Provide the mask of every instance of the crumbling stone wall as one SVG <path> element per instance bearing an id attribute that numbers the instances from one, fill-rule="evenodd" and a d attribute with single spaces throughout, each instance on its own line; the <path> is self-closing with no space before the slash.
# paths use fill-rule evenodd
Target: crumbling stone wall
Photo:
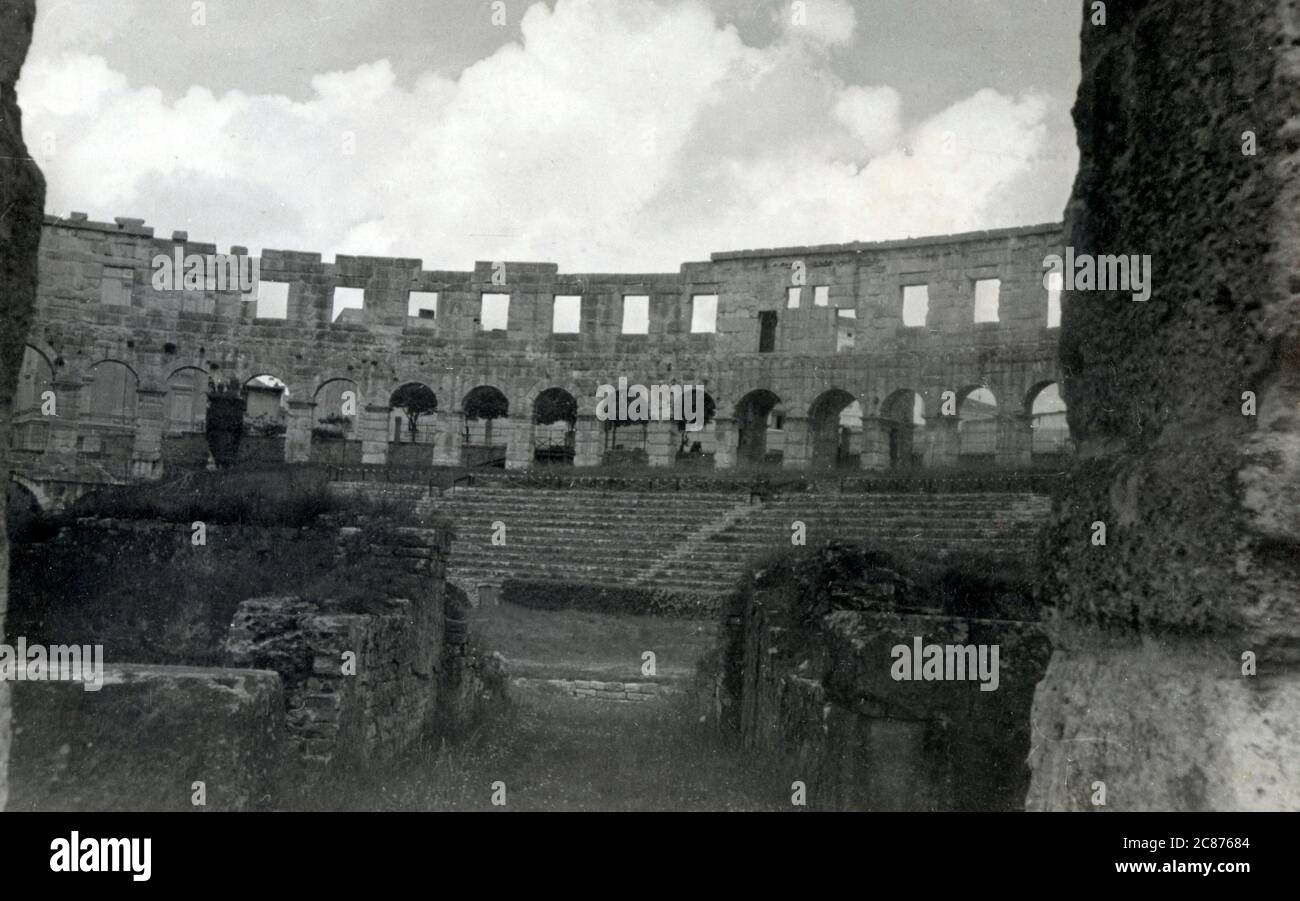
<path id="1" fill-rule="evenodd" d="M 1107 24 L 1095 25 L 1087 2 L 1082 27 L 1082 81 L 1074 112 L 1081 153 L 1080 170 L 1067 214 L 1066 243 L 1081 253 L 1151 254 L 1155 284 L 1150 301 L 1138 304 L 1124 294 L 1065 293 L 1060 355 L 1070 422 L 1082 458 L 1058 513 L 1048 602 L 1055 606 L 1053 659 L 1034 702 L 1031 809 L 1101 809 L 1123 810 L 1300 809 L 1300 336 L 1300 11 L 1294 2 L 1259 0 L 1225 8 L 1208 0 L 1146 0 L 1108 6 Z M 1094 522 L 1106 523 L 1105 546 L 1094 542 Z"/>
<path id="2" fill-rule="evenodd" d="M 30 157 L 24 143 L 15 86 L 31 40 L 35 14 L 35 0 L 0 0 L 0 472 L 8 487 L 8 453 L 13 402 L 37 288 L 38 256 L 45 191 L 44 179 L 36 163 Z M 0 810 L 4 809 L 7 793 L 10 727 L 10 699 L 8 683 L 0 683 Z M 8 596 L 8 543 L 5 523 L 0 516 L 0 640 L 4 634 L 4 618 Z"/>
<path id="3" fill-rule="evenodd" d="M 805 559 L 781 576 L 774 569 L 729 599 L 719 650 L 700 670 L 701 712 L 746 747 L 787 759 L 793 778 L 804 783 L 810 808 L 837 810 L 1019 810 L 1028 784 L 1029 708 L 1051 650 L 1038 622 L 1008 618 L 1012 609 L 1023 609 L 1023 598 L 1003 595 L 991 584 L 960 596 L 974 606 L 966 616 L 949 609 L 961 604 L 904 574 L 885 556 L 841 549 Z M 924 645 L 998 646 L 997 688 L 985 692 L 974 678 L 961 681 L 895 680 L 893 647 L 913 647 L 918 636 Z"/>
<path id="4" fill-rule="evenodd" d="M 351 602 L 315 602 L 296 596 L 249 599 L 238 606 L 225 645 L 229 666 L 275 670 L 284 681 L 289 741 L 294 758 L 310 766 L 340 774 L 394 759 L 422 739 L 438 734 L 454 736 L 504 696 L 504 672 L 499 659 L 483 655 L 470 645 L 460 603 L 445 586 L 445 561 L 451 536 L 445 529 L 348 527 L 339 531 L 338 556 L 343 560 L 362 555 L 371 562 L 371 573 L 350 568 L 358 582 L 350 587 Z"/>

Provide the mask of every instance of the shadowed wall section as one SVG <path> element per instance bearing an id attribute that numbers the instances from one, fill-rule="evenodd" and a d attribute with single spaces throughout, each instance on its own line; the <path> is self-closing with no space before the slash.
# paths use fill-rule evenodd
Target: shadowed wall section
<path id="1" fill-rule="evenodd" d="M 45 188 L 43 176 L 34 161 L 30 159 L 21 133 L 21 119 L 14 88 L 31 39 L 35 13 L 35 0 L 0 0 L 0 473 L 8 473 L 7 453 L 10 442 L 11 420 L 24 347 L 23 339 L 29 330 L 37 283 L 38 248 L 41 236 Z M 7 774 L 10 734 L 10 703 L 8 683 L 0 683 L 0 810 L 7 800 Z M 8 544 L 5 522 L 0 517 L 0 639 L 3 635 L 3 619 L 8 597 Z"/>

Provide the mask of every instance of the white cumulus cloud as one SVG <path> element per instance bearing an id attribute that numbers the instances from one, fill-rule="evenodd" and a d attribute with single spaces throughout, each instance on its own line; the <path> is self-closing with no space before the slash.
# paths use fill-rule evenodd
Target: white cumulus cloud
<path id="1" fill-rule="evenodd" d="M 430 268 L 467 268 L 475 260 L 552 260 L 573 271 L 675 271 L 679 263 L 721 249 L 884 238 L 1017 223 L 1007 192 L 1033 169 L 1047 141 L 1047 100 L 981 90 L 923 121 L 908 121 L 900 93 L 890 86 L 846 84 L 826 67 L 826 47 L 848 41 L 855 27 L 853 8 L 841 0 L 810 0 L 804 25 L 791 24 L 771 46 L 751 47 L 700 2 L 557 0 L 554 9 L 535 3 L 522 17 L 520 38 L 450 78 L 430 73 L 402 84 L 387 60 L 315 76 L 308 98 L 192 89 L 172 101 L 154 86 L 132 84 L 99 56 L 56 42 L 33 54 L 19 87 L 28 138 L 48 177 L 50 211 L 85 210 L 95 217 L 143 216 L 162 233 L 184 227 L 195 239 L 247 246 L 422 257 Z"/>

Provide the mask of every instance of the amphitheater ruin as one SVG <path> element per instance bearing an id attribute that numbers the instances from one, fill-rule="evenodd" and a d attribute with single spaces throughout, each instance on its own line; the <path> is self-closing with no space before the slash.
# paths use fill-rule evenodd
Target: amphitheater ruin
<path id="1" fill-rule="evenodd" d="M 240 389 L 247 399 L 248 438 L 240 448 L 243 461 L 411 467 L 635 464 L 696 470 L 774 466 L 789 470 L 867 470 L 1054 463 L 1069 447 L 1056 358 L 1060 292 L 1044 286 L 1043 259 L 1061 250 L 1061 226 L 1048 225 L 899 241 L 719 253 L 669 274 L 566 274 L 553 264 L 477 262 L 471 271 L 424 270 L 420 260 L 341 256 L 327 264 L 317 253 L 265 250 L 255 290 L 154 290 L 155 260 L 216 257 L 217 247 L 189 241 L 184 232 L 163 240 L 138 219 L 99 224 L 75 213 L 68 218 L 47 217 L 41 244 L 39 294 L 16 400 L 12 462 L 21 479 L 44 499 L 65 484 L 147 479 L 208 462 L 204 426 L 210 383 Z M 645 384 L 703 384 L 709 423 L 697 433 L 672 422 L 601 422 L 595 416 L 597 386 L 622 379 Z"/>

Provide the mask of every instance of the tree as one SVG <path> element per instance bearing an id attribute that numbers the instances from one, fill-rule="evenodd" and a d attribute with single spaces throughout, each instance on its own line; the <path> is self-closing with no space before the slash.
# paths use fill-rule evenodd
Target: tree
<path id="1" fill-rule="evenodd" d="M 402 410 L 406 418 L 408 430 L 413 443 L 418 433 L 418 421 L 420 416 L 437 411 L 437 399 L 433 391 L 425 385 L 417 383 L 409 383 L 400 387 L 391 397 L 390 406 Z"/>

